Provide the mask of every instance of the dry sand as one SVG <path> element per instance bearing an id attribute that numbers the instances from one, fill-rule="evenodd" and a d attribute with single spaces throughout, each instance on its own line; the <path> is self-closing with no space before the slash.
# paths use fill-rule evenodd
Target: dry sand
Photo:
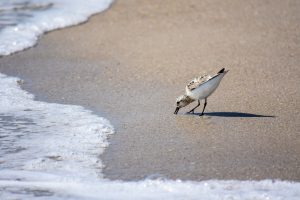
<path id="1" fill-rule="evenodd" d="M 163 177 L 195 180 L 214 179 L 279 179 L 300 180 L 300 108 L 299 104 L 300 96 L 300 64 L 300 1 L 263 1 L 259 0 L 247 1 L 229 1 L 167 0 L 161 1 L 119 0 L 108 11 L 95 16 L 86 24 L 49 33 L 41 39 L 37 46 L 29 50 L 0 59 L 0 69 L 2 73 L 22 77 L 25 81 L 23 87 L 36 95 L 37 99 L 46 101 L 82 105 L 109 119 L 116 128 L 116 134 L 110 138 L 110 145 L 102 158 L 106 166 L 104 173 L 106 177 L 112 179 L 135 180 L 147 177 Z M 217 71 L 224 66 L 230 70 L 215 93 L 208 99 L 207 114 L 203 117 L 183 114 L 191 107 L 180 110 L 180 115 L 173 115 L 176 96 L 183 94 L 185 84 L 192 78 L 205 71 Z"/>

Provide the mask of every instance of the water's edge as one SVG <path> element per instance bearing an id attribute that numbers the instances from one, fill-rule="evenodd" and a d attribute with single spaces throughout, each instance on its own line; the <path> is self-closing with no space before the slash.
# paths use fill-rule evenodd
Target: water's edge
<path id="1" fill-rule="evenodd" d="M 135 182 L 111 181 L 103 178 L 101 171 L 103 166 L 99 157 L 108 145 L 107 137 L 115 131 L 109 121 L 80 106 L 72 105 L 66 105 L 36 101 L 33 95 L 21 89 L 22 80 L 0 74 L 0 121 L 1 127 L 0 136 L 0 198 L 6 199 L 13 198 L 32 199 L 116 199 L 172 199 L 218 199 L 222 198 L 229 199 L 279 199 L 283 198 L 296 199 L 300 198 L 300 183 L 276 180 L 264 180 L 260 181 L 212 180 L 197 182 L 189 181 L 158 179 L 154 180 L 143 180 Z M 23 50 L 36 43 L 38 35 L 50 30 L 44 29 L 29 39 L 29 43 L 21 44 L 19 50 L 4 47 L 4 55 Z M 69 26 L 73 23 L 59 27 Z M 83 21 L 88 19 L 82 17 Z"/>

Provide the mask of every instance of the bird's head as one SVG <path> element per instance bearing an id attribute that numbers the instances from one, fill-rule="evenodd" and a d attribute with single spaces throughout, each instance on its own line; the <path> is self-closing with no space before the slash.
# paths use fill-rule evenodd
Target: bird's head
<path id="1" fill-rule="evenodd" d="M 184 95 L 182 95 L 178 97 L 176 101 L 176 108 L 174 114 L 177 114 L 180 108 L 187 106 L 189 104 L 194 101 L 194 100 L 189 97 L 190 96 Z"/>

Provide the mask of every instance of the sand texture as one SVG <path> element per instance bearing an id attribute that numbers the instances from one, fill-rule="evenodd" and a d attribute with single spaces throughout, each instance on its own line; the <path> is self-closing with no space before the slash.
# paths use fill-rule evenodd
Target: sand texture
<path id="1" fill-rule="evenodd" d="M 102 157 L 105 164 L 104 175 L 111 179 L 136 180 L 148 177 L 163 177 L 186 180 L 223 179 L 283 179 L 300 181 L 300 67 L 300 1 L 267 1 L 255 0 L 251 1 L 195 0 L 166 0 L 162 1 L 120 0 L 113 4 L 111 9 L 93 17 L 86 24 L 53 32 L 43 36 L 37 46 L 24 52 L 0 58 L 0 71 L 9 75 L 18 76 L 25 80 L 22 87 L 36 95 L 38 99 L 53 102 L 81 105 L 93 110 L 98 114 L 109 119 L 116 129 L 116 134 L 110 138 L 110 145 Z M 216 92 L 209 98 L 205 117 L 183 114 L 196 104 L 180 110 L 179 115 L 174 115 L 176 97 L 184 93 L 184 88 L 188 81 L 204 72 L 218 72 L 223 66 L 231 70 L 224 78 Z"/>

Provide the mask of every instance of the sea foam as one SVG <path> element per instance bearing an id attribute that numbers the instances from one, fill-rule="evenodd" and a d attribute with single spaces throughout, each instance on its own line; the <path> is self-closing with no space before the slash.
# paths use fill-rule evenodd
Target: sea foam
<path id="1" fill-rule="evenodd" d="M 0 3 L 0 56 L 6 55 L 26 49 L 35 45 L 40 35 L 49 31 L 81 23 L 87 20 L 91 15 L 102 11 L 108 8 L 113 1 L 111 0 L 84 0 L 86 1 L 78 0 L 32 0 L 28 1 L 22 0 L 2 0 Z"/>
<path id="2" fill-rule="evenodd" d="M 102 165 L 99 156 L 107 145 L 107 135 L 113 134 L 113 128 L 107 120 L 96 115 L 80 106 L 58 104 L 34 101 L 33 96 L 25 91 L 20 89 L 16 78 L 10 77 L 0 74 L 0 123 L 1 127 L 0 138 L 0 166 L 2 170 L 12 169 L 28 171 L 37 171 L 79 180 L 86 179 L 97 179 L 101 174 L 101 169 Z"/>

